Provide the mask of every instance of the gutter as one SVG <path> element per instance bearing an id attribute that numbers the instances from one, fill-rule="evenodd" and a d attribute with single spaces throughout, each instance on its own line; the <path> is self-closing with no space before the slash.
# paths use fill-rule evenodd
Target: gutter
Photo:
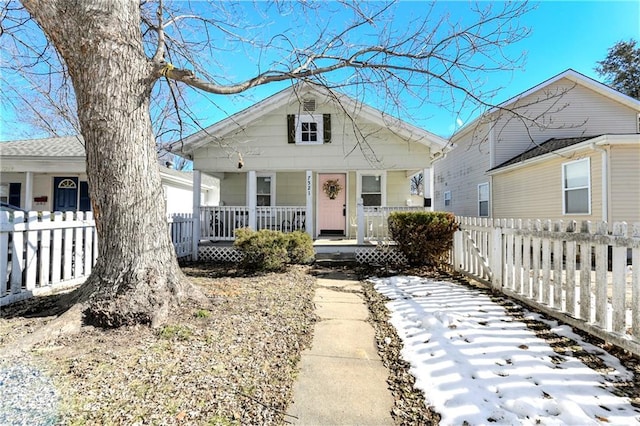
<path id="1" fill-rule="evenodd" d="M 628 145 L 635 145 L 640 143 L 640 134 L 605 134 L 582 142 L 578 144 L 573 145 L 535 157 L 523 161 L 486 172 L 490 176 L 506 172 L 517 169 L 523 166 L 527 166 L 546 161 L 550 158 L 557 156 L 558 154 L 562 155 L 585 149 L 589 149 L 593 146 Z"/>

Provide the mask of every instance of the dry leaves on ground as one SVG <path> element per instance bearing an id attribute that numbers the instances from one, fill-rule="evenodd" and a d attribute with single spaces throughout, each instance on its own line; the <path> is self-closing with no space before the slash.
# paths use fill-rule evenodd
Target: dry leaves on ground
<path id="1" fill-rule="evenodd" d="M 313 306 L 314 278 L 308 274 L 306 268 L 294 267 L 285 273 L 243 277 L 229 276 L 228 271 L 198 264 L 183 269 L 196 285 L 200 286 L 213 303 L 209 307 L 185 306 L 173 314 L 168 324 L 156 330 L 145 327 L 127 327 L 111 330 L 84 328 L 80 334 L 60 338 L 44 346 L 35 347 L 33 359 L 51 375 L 62 399 L 62 424 L 282 424 L 286 419 L 285 410 L 291 399 L 291 391 L 301 350 L 310 343 L 315 316 Z M 14 329 L 26 333 L 47 320 L 14 315 L 0 320 L 0 345 L 11 343 Z"/>

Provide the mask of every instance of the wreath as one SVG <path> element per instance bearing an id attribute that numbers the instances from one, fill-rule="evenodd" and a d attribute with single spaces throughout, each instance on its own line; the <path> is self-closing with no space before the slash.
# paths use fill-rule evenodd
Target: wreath
<path id="1" fill-rule="evenodd" d="M 336 197 L 340 192 L 343 188 L 342 187 L 337 179 L 333 180 L 327 180 L 323 185 L 323 190 L 327 196 L 331 199 L 335 199 Z"/>

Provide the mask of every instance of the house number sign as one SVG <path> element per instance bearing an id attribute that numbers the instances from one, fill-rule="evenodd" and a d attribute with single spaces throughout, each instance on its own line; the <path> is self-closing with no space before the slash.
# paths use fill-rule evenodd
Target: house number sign
<path id="1" fill-rule="evenodd" d="M 309 174 L 309 176 L 307 176 L 307 197 L 311 197 L 312 195 L 312 178 Z"/>

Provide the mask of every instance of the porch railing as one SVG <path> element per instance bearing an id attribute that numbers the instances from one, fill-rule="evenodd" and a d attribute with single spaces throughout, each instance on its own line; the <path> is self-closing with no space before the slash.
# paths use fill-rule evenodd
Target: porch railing
<path id="1" fill-rule="evenodd" d="M 235 240 L 235 229 L 251 226 L 250 221 L 249 207 L 243 206 L 203 206 L 200 210 L 200 236 L 201 240 L 230 241 Z M 298 230 L 306 231 L 306 208 L 302 206 L 277 206 L 273 207 L 256 207 L 255 222 L 254 230 L 269 229 L 287 232 Z"/>
<path id="2" fill-rule="evenodd" d="M 379 241 L 387 241 L 391 239 L 388 228 L 388 217 L 392 212 L 405 211 L 426 211 L 427 208 L 419 206 L 407 206 L 381 207 L 363 206 L 358 203 L 358 209 L 362 208 L 362 219 L 351 225 L 363 230 L 363 240 L 368 242 Z"/>

